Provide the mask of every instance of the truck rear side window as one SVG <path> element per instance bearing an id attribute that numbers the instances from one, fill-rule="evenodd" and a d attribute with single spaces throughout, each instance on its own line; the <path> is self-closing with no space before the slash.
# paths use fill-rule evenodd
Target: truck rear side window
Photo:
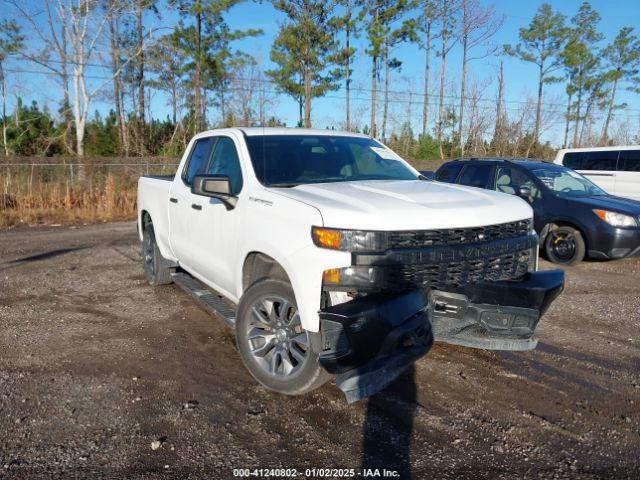
<path id="1" fill-rule="evenodd" d="M 618 171 L 640 172 L 640 150 L 622 150 L 620 154 L 618 162 Z"/>
<path id="2" fill-rule="evenodd" d="M 191 185 L 194 176 L 200 173 L 204 173 L 204 171 L 211 155 L 212 147 L 215 141 L 215 137 L 209 137 L 196 140 L 185 168 L 183 172 L 182 178 L 186 185 Z"/>

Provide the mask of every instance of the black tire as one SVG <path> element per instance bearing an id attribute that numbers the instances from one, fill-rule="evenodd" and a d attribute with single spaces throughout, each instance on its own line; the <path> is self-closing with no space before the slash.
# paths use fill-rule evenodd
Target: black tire
<path id="1" fill-rule="evenodd" d="M 171 275 L 171 271 L 166 260 L 161 254 L 158 248 L 152 223 L 147 223 L 143 232 L 142 253 L 144 269 L 146 278 L 149 284 L 153 286 L 163 285 L 172 283 Z"/>
<path id="2" fill-rule="evenodd" d="M 236 319 L 236 341 L 244 365 L 255 379 L 268 389 L 287 395 L 301 395 L 316 389 L 328 381 L 332 377 L 318 363 L 318 354 L 314 351 L 312 335 L 302 329 L 292 288 L 288 283 L 279 280 L 265 279 L 257 282 L 247 289 L 240 301 Z M 270 304 L 271 312 L 266 311 Z M 307 345 L 303 344 L 305 336 Z"/>
<path id="3" fill-rule="evenodd" d="M 586 245 L 581 232 L 574 228 L 567 226 L 561 226 L 550 230 L 545 240 L 545 252 L 548 259 L 554 263 L 566 265 L 574 265 L 580 262 L 584 259 L 586 252 Z"/>

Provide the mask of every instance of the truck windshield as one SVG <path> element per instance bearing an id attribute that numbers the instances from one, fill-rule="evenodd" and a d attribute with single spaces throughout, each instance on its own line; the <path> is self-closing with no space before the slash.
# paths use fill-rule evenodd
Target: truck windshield
<path id="1" fill-rule="evenodd" d="M 283 187 L 291 187 L 303 184 L 371 180 L 417 180 L 418 176 L 399 157 L 372 139 L 359 137 L 320 135 L 267 135 L 263 136 L 247 136 L 246 140 L 254 170 L 259 181 L 266 186 Z"/>
<path id="2" fill-rule="evenodd" d="M 577 196 L 606 195 L 606 192 L 586 178 L 569 168 L 555 167 L 543 167 L 532 170 L 532 173 L 539 179 L 551 190 L 555 193 L 565 196 Z"/>

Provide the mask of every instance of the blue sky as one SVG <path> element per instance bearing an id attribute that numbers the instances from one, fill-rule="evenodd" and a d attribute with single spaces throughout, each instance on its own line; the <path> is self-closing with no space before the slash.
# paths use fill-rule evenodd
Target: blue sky
<path id="1" fill-rule="evenodd" d="M 392 122 L 401 122 L 409 117 L 408 91 L 414 92 L 411 108 L 411 121 L 415 131 L 419 129 L 421 107 L 417 95 L 422 92 L 424 53 L 414 45 L 406 44 L 395 49 L 394 55 L 403 62 L 401 71 L 393 74 L 391 89 L 395 92 L 392 96 Z M 255 56 L 266 70 L 270 67 L 269 50 L 283 17 L 267 3 L 246 2 L 235 6 L 226 18 L 233 28 L 261 28 L 265 35 L 236 42 L 235 46 Z M 595 0 L 590 3 L 602 18 L 599 28 L 605 37 L 604 43 L 612 40 L 623 25 L 636 26 L 640 17 L 640 0 Z M 528 96 L 533 97 L 536 91 L 536 67 L 511 58 L 504 58 L 507 109 L 514 114 Z M 494 5 L 498 14 L 506 16 L 504 24 L 492 40 L 497 45 L 516 42 L 519 28 L 528 23 L 541 2 L 513 0 L 496 0 L 485 4 Z M 50 76 L 33 73 L 14 73 L 15 92 L 27 100 L 35 99 L 53 108 L 60 95 Z M 492 56 L 470 63 L 470 75 L 481 91 L 483 108 L 495 110 L 496 77 L 499 58 Z M 323 127 L 342 121 L 344 116 L 343 102 L 344 90 L 330 93 L 327 98 L 314 100 L 312 114 L 314 126 Z M 362 52 L 365 46 L 365 38 L 360 38 L 355 45 L 360 51 L 354 65 L 354 88 L 370 89 L 370 61 Z M 273 113 L 290 125 L 294 125 L 298 119 L 297 104 L 287 96 L 278 96 Z M 640 96 L 620 90 L 619 100 L 628 102 L 628 108 L 617 116 L 637 126 L 640 118 Z M 457 46 L 450 54 L 448 64 L 448 94 L 458 95 L 461 52 Z M 353 116 L 362 125 L 368 123 L 368 91 L 357 92 L 353 93 Z M 163 16 L 148 15 L 147 24 L 156 27 L 170 27 L 177 22 L 178 16 L 166 8 L 159 8 Z M 563 84 L 545 85 L 545 102 L 562 104 L 566 101 Z M 152 115 L 157 118 L 164 118 L 169 112 L 166 98 L 161 93 L 154 93 L 152 100 Z M 582 3 L 577 0 L 550 1 L 554 9 L 571 18 Z M 561 141 L 563 121 L 555 121 L 542 136 L 556 145 Z M 436 94 L 439 75 L 439 62 L 434 55 L 432 59 L 432 93 Z M 98 98 L 92 107 L 105 114 L 111 107 L 110 100 Z M 14 60 L 12 67 L 33 71 L 41 69 L 33 65 L 17 64 Z M 0 12 L 0 17 L 13 15 L 8 7 Z M 95 67 L 91 74 L 98 76 L 106 74 Z M 34 10 L 39 2 L 32 1 Z"/>

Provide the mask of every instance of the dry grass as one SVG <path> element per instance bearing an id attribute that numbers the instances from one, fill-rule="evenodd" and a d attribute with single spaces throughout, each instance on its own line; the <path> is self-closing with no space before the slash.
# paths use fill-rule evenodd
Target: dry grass
<path id="1" fill-rule="evenodd" d="M 175 169 L 176 158 L 137 158 L 133 159 L 105 158 L 84 159 L 85 166 L 81 171 L 67 159 L 11 158 L 0 161 L 0 228 L 22 225 L 90 223 L 134 219 L 136 210 L 137 181 L 140 175 L 147 173 L 169 174 Z M 441 162 L 437 161 L 429 162 L 411 162 L 420 170 L 435 170 Z"/>
<path id="2" fill-rule="evenodd" d="M 107 221 L 135 219 L 137 178 L 143 173 L 169 173 L 172 167 L 157 164 L 175 162 L 175 160 L 154 159 L 152 167 L 139 160 L 126 165 L 120 165 L 127 162 L 120 159 L 116 161 L 121 164 L 115 165 L 114 159 L 101 159 L 87 162 L 86 166 L 79 171 L 77 166 L 43 165 L 37 164 L 41 159 L 30 159 L 28 163 L 37 163 L 31 166 L 18 165 L 19 161 L 14 161 L 11 166 L 3 165 L 0 170 L 0 228 L 18 225 L 88 223 Z"/>

